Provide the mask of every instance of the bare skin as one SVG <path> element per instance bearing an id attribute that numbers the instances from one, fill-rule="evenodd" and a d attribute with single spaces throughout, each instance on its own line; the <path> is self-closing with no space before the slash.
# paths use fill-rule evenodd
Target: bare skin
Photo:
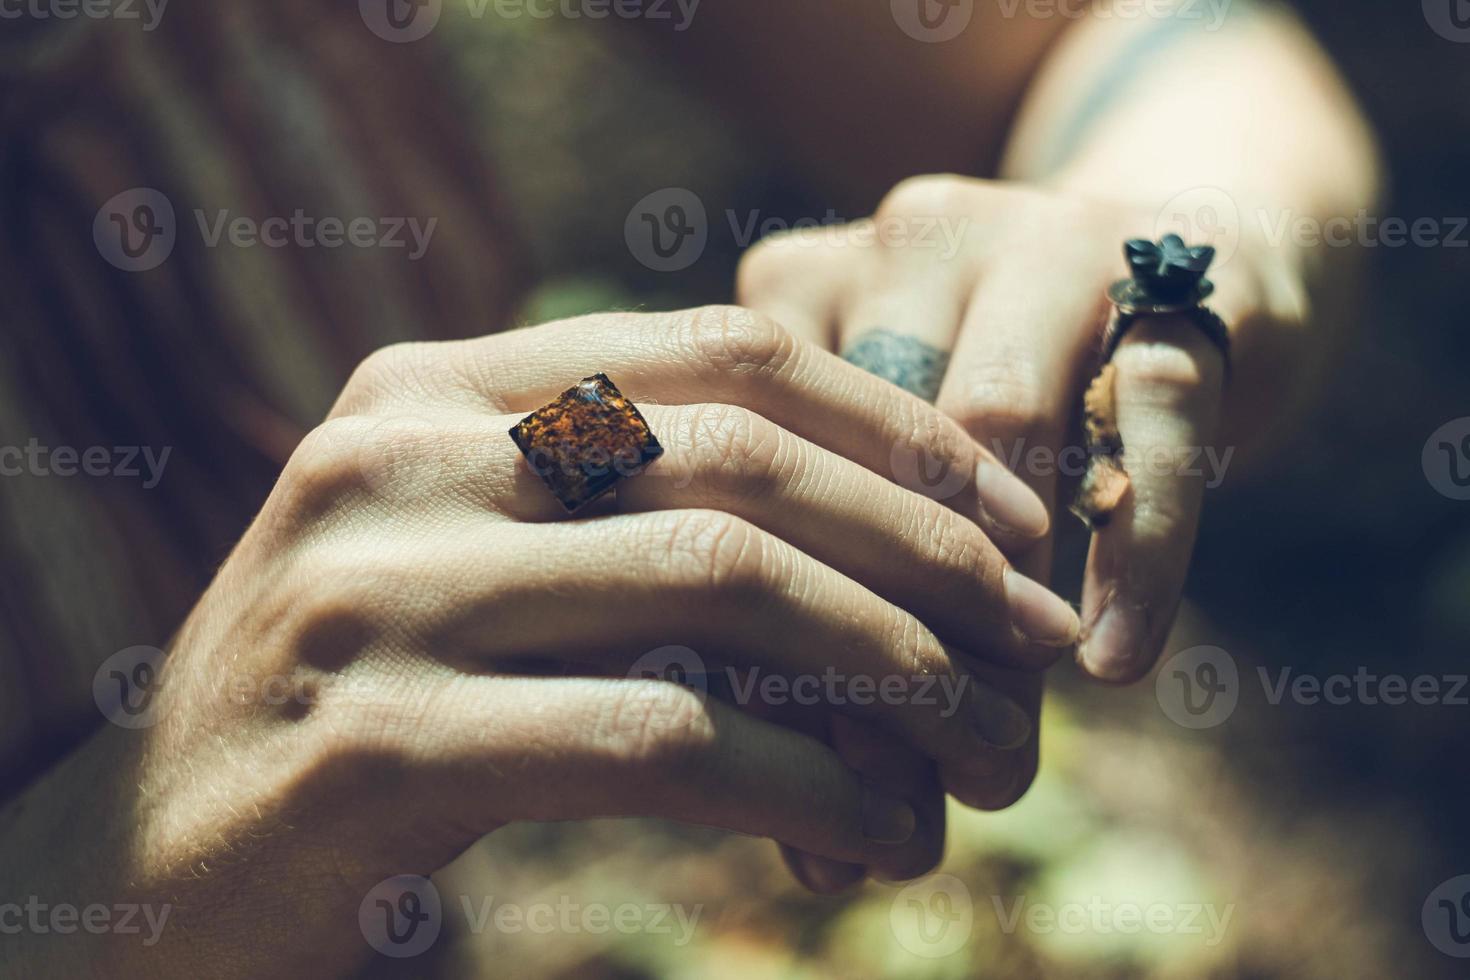
<path id="1" fill-rule="evenodd" d="M 249 976 L 286 953 L 335 971 L 366 951 L 352 926 L 361 897 L 384 877 L 434 872 L 479 837 L 511 822 L 644 814 L 733 829 L 898 878 L 920 874 L 938 862 L 943 840 L 942 787 L 964 799 L 982 796 L 987 775 L 1030 736 L 1026 713 L 971 672 L 985 659 L 1039 671 L 1074 643 L 1079 623 L 1069 605 L 1013 572 L 985 529 L 996 487 L 971 482 L 943 504 L 893 479 L 893 449 L 922 453 L 968 474 L 996 462 L 938 411 L 745 310 L 720 308 L 670 315 L 589 317 L 464 342 L 389 348 L 360 367 L 329 419 L 297 451 L 268 503 L 183 628 L 156 684 L 156 722 L 142 729 L 109 728 L 5 810 L 4 832 L 9 886 L 22 893 L 171 907 L 163 939 L 148 947 L 127 936 L 21 935 L 6 959 L 49 975 Z M 666 438 L 666 455 L 600 512 L 570 524 L 504 433 L 582 372 L 589 348 Z M 955 700 L 853 699 L 844 704 L 849 755 L 760 717 L 661 680 L 641 679 L 640 660 L 672 643 L 694 652 L 690 669 L 760 671 L 793 679 L 833 669 L 850 678 L 941 678 Z M 96 861 L 55 862 L 54 854 L 83 840 L 98 848 Z M 859 756 L 880 737 L 887 763 L 864 773 Z M 1018 480 L 1001 492 L 1030 497 Z"/>
<path id="2" fill-rule="evenodd" d="M 1332 321 L 1347 313 L 1328 298 L 1350 274 L 1355 249 L 1315 247 L 1271 234 L 1284 218 L 1325 224 L 1374 206 L 1379 175 L 1373 139 L 1332 66 L 1302 29 L 1284 14 L 1247 9 L 1218 19 L 1204 3 L 1183 8 L 1176 23 L 1122 4 L 1080 18 L 1081 5 L 1038 5 L 1052 16 L 1025 16 L 1029 5 L 975 4 L 969 28 L 943 44 L 916 41 L 877 3 L 845 18 L 834 1 L 786 5 L 771 0 L 741 5 L 666 43 L 719 77 L 711 84 L 777 138 L 822 185 L 876 211 L 871 222 L 768 240 L 746 255 L 736 298 L 829 349 L 846 352 L 878 328 L 948 362 L 936 404 L 1017 470 L 1056 515 L 1065 448 L 1075 444 L 1080 395 L 1095 372 L 1108 283 L 1123 276 L 1120 242 L 1174 231 L 1219 248 L 1211 305 L 1228 323 L 1234 357 L 1228 399 L 1222 354 L 1187 322 L 1157 322 L 1134 328 L 1117 354 L 1119 426 L 1131 453 L 1131 494 L 1110 527 L 1094 535 L 1083 592 L 1082 670 L 1105 683 L 1128 683 L 1145 676 L 1162 650 L 1182 594 L 1207 482 L 1213 485 L 1282 438 L 1318 383 L 1326 349 L 1343 341 Z M 1019 770 L 998 774 L 990 804 L 1003 807 L 1026 792 L 1040 755 L 1035 743 L 1011 758 Z M 752 34 L 757 54 L 719 42 L 720 33 L 777 16 L 792 29 Z M 991 678 L 1037 712 L 1041 688 L 1034 674 Z M 1052 575 L 1049 538 L 1017 556 L 1018 565 L 1043 582 Z M 856 872 L 823 866 L 824 877 L 851 881 Z M 840 44 L 824 31 L 841 20 Z"/>

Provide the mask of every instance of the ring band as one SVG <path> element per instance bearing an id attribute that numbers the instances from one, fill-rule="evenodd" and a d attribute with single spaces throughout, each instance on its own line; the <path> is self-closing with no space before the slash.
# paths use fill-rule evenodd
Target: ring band
<path id="1" fill-rule="evenodd" d="M 568 513 L 573 513 L 612 490 L 620 481 L 636 475 L 665 452 L 639 411 L 605 374 L 598 373 L 579 382 L 517 424 L 508 433 L 535 472 Z"/>
<path id="2" fill-rule="evenodd" d="M 1200 329 L 1221 353 L 1224 360 L 1226 376 L 1229 376 L 1231 365 L 1231 343 L 1227 323 L 1209 307 L 1199 306 L 1173 315 L 1186 319 Z M 1104 335 L 1102 347 L 1102 363 L 1109 363 L 1126 333 L 1144 314 L 1117 312 L 1110 320 Z"/>

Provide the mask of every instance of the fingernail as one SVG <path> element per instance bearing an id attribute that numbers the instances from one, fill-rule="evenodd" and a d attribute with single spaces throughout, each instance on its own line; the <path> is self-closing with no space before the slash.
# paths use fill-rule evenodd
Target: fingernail
<path id="1" fill-rule="evenodd" d="M 984 741 L 994 748 L 1002 750 L 1013 750 L 1025 744 L 1032 734 L 1032 724 L 1026 712 L 1018 705 L 986 687 L 975 686 L 974 716 L 977 729 Z"/>
<path id="2" fill-rule="evenodd" d="M 862 831 L 865 838 L 872 842 L 886 844 L 902 844 L 911 838 L 917 825 L 917 819 L 913 808 L 906 802 L 866 786 L 863 801 Z"/>
<path id="3" fill-rule="evenodd" d="M 1002 528 L 1028 538 L 1039 538 L 1045 535 L 1049 527 L 1049 516 L 1043 500 L 1018 477 L 1004 466 L 990 459 L 984 459 L 978 464 L 976 476 L 977 494 L 987 517 Z"/>
<path id="4" fill-rule="evenodd" d="M 1148 626 L 1144 608 L 1115 597 L 1109 600 L 1088 632 L 1079 654 L 1084 668 L 1091 674 L 1103 680 L 1120 681 L 1132 679 L 1137 673 L 1140 662 L 1147 656 Z"/>
<path id="5" fill-rule="evenodd" d="M 1004 587 L 1012 624 L 1028 641 L 1050 647 L 1060 648 L 1076 644 L 1080 630 L 1080 620 L 1072 606 L 1047 588 L 1011 568 L 1007 568 L 1004 574 Z"/>
<path id="6" fill-rule="evenodd" d="M 818 894 L 829 895 L 841 893 L 866 877 L 866 870 L 863 866 L 850 864 L 802 852 L 791 855 L 792 869 L 799 881 L 809 890 Z"/>

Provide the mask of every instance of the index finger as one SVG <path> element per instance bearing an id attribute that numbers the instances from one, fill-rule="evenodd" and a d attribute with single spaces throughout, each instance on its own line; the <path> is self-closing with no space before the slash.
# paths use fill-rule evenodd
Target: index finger
<path id="1" fill-rule="evenodd" d="M 1218 470 L 1223 464 L 1212 442 L 1218 430 L 1224 378 L 1224 358 L 1200 330 L 1185 321 L 1149 317 L 1130 329 L 1115 354 L 1117 424 L 1124 445 L 1123 460 L 1131 488 L 1105 526 L 1094 533 L 1083 586 L 1084 633 L 1078 656 L 1082 667 L 1095 678 L 1116 683 L 1128 683 L 1146 674 L 1160 654 L 1179 604 L 1197 530 L 1208 468 L 1199 464 L 1205 458 Z"/>

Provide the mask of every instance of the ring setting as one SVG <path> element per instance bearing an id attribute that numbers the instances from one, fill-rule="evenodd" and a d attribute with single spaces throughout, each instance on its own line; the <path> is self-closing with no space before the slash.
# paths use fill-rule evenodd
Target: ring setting
<path id="1" fill-rule="evenodd" d="M 582 380 L 519 422 L 508 433 L 531 467 L 570 515 L 612 490 L 625 479 L 637 475 L 665 452 L 640 412 L 606 374 L 598 373 Z"/>

